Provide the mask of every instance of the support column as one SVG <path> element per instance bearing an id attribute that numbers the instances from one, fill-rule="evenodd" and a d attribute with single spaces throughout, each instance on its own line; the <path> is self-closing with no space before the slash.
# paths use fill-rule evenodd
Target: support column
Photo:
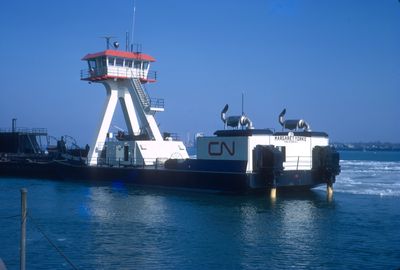
<path id="1" fill-rule="evenodd" d="M 271 200 L 275 200 L 276 198 L 276 187 L 272 187 L 270 191 L 270 196 Z"/>
<path id="2" fill-rule="evenodd" d="M 124 115 L 125 120 L 128 130 L 130 134 L 138 135 L 140 132 L 140 126 L 139 121 L 137 117 L 134 105 L 132 101 L 132 98 L 128 90 L 125 90 L 121 96 L 120 94 L 120 102 Z"/>
<path id="3" fill-rule="evenodd" d="M 157 141 L 163 141 L 163 138 L 161 134 L 157 124 L 153 115 L 146 114 L 146 118 L 149 126 L 153 135 L 154 139 Z"/>
<path id="4" fill-rule="evenodd" d="M 327 186 L 327 195 L 328 199 L 332 199 L 333 195 L 333 185 L 331 181 L 328 181 Z"/>
<path id="5" fill-rule="evenodd" d="M 105 83 L 107 90 L 107 99 L 104 108 L 103 113 L 99 127 L 94 141 L 89 152 L 88 159 L 90 165 L 96 165 L 99 155 L 103 149 L 106 139 L 107 135 L 113 116 L 116 106 L 118 99 L 118 91 L 112 89 L 107 85 Z"/>

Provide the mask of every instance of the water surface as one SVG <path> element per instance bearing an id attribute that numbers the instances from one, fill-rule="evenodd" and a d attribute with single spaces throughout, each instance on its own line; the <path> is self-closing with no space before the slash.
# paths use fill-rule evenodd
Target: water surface
<path id="1" fill-rule="evenodd" d="M 335 185 L 334 200 L 327 201 L 324 188 L 300 194 L 278 194 L 278 199 L 273 203 L 265 196 L 239 196 L 156 189 L 127 186 L 117 182 L 103 185 L 42 180 L 12 179 L 0 178 L 0 255 L 9 269 L 19 269 L 19 218 L 9 218 L 20 211 L 20 188 L 27 187 L 29 213 L 49 237 L 79 269 L 304 269 L 396 269 L 400 267 L 400 161 L 363 158 L 361 153 L 358 159 L 341 160 L 342 172 Z M 28 218 L 27 239 L 27 269 L 71 269 L 64 259 L 52 248 L 35 227 L 32 220 Z"/>

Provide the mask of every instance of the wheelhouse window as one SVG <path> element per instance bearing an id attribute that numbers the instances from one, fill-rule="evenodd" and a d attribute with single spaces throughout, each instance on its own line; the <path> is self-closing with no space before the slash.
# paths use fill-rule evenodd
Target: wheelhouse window
<path id="1" fill-rule="evenodd" d="M 116 58 L 116 66 L 118 66 L 122 67 L 123 65 L 124 59 L 122 58 Z"/>
<path id="2" fill-rule="evenodd" d="M 131 69 L 133 62 L 133 61 L 128 59 L 125 59 L 125 67 L 130 67 Z"/>
<path id="3" fill-rule="evenodd" d="M 137 69 L 141 69 L 141 61 L 134 61 L 134 68 Z"/>
<path id="4" fill-rule="evenodd" d="M 101 63 L 102 68 L 103 67 L 106 67 L 107 66 L 106 57 L 101 57 L 101 61 L 100 59 Z"/>
<path id="5" fill-rule="evenodd" d="M 96 60 L 95 59 L 92 59 L 88 60 L 89 69 L 96 69 Z"/>
<path id="6" fill-rule="evenodd" d="M 149 62 L 143 62 L 143 69 L 146 70 L 148 68 L 149 64 Z"/>
<path id="7" fill-rule="evenodd" d="M 115 57 L 108 57 L 108 65 L 110 66 L 114 66 L 115 64 Z"/>

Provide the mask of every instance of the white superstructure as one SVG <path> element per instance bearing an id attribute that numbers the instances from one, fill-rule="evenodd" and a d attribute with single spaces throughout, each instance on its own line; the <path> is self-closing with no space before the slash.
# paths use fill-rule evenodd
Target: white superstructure
<path id="1" fill-rule="evenodd" d="M 278 148 L 283 153 L 283 169 L 287 171 L 308 170 L 312 170 L 312 152 L 315 146 L 329 146 L 328 137 L 324 134 L 290 132 L 274 133 L 268 130 L 260 130 L 254 129 L 252 130 L 229 130 L 217 132 L 217 136 L 209 136 L 199 137 L 197 141 L 197 158 L 209 160 L 236 160 L 247 161 L 247 165 L 246 172 L 251 173 L 255 170 L 254 155 L 254 150 L 258 145 L 265 146 L 273 146 Z"/>
<path id="2" fill-rule="evenodd" d="M 203 136 L 198 138 L 197 143 L 197 158 L 203 160 L 233 160 L 246 162 L 246 172 L 251 174 L 257 172 L 263 166 L 269 162 L 264 162 L 263 151 L 271 151 L 271 147 L 280 153 L 283 172 L 311 171 L 313 168 L 313 150 L 317 147 L 325 147 L 329 146 L 328 134 L 321 132 L 312 132 L 309 124 L 303 120 L 284 120 L 285 109 L 279 116 L 279 121 L 283 128 L 282 132 L 274 132 L 269 129 L 255 129 L 250 119 L 244 115 L 238 116 L 226 116 L 228 105 L 226 105 L 221 113 L 221 118 L 225 125 L 233 129 L 226 129 L 215 132 L 215 136 Z"/>
<path id="3" fill-rule="evenodd" d="M 151 73 L 150 68 L 150 64 L 156 60 L 149 55 L 137 52 L 129 52 L 109 49 L 98 53 L 88 54 L 82 59 L 88 62 L 88 69 L 81 72 L 81 79 L 93 82 L 102 83 L 106 89 L 107 96 L 102 115 L 97 131 L 88 155 L 88 160 L 90 165 L 97 165 L 105 146 L 108 136 L 110 126 L 118 100 L 122 108 L 128 132 L 127 136 L 129 138 L 130 143 L 120 144 L 124 145 L 124 151 L 123 162 L 129 161 L 134 165 L 139 162 L 149 165 L 153 164 L 156 160 L 172 158 L 188 158 L 187 151 L 183 143 L 179 141 L 174 141 L 169 138 L 164 138 L 159 129 L 154 116 L 156 112 L 164 111 L 164 100 L 160 99 L 151 99 L 147 93 L 144 84 L 150 82 L 156 82 L 156 73 Z M 117 152 L 110 154 L 108 156 L 118 156 Z M 121 162 L 120 158 L 114 162 Z M 111 147 L 111 143 L 107 142 Z"/>

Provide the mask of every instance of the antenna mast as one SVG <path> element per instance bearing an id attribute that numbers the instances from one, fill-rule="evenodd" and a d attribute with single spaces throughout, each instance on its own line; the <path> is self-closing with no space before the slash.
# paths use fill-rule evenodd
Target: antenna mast
<path id="1" fill-rule="evenodd" d="M 129 46 L 130 48 L 129 43 L 129 33 L 130 32 L 126 31 L 126 46 L 125 51 L 129 51 Z"/>
<path id="2" fill-rule="evenodd" d="M 135 24 L 136 6 L 136 0 L 134 0 L 133 2 L 134 8 L 133 6 L 133 11 L 132 26 L 131 42 L 131 51 L 133 51 L 134 39 Z"/>
<path id="3" fill-rule="evenodd" d="M 244 115 L 244 92 L 242 92 L 242 101 L 241 99 L 242 103 L 241 106 L 242 104 L 242 115 Z"/>
<path id="4" fill-rule="evenodd" d="M 99 38 L 104 38 L 106 42 L 106 48 L 107 50 L 110 49 L 110 42 L 112 38 L 116 38 L 113 36 L 103 36 Z"/>

